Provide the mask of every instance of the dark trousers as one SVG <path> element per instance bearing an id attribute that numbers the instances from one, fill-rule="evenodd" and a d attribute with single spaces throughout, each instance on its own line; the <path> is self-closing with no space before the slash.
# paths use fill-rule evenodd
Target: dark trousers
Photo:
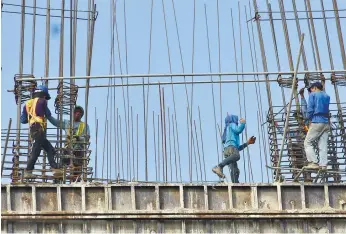
<path id="1" fill-rule="evenodd" d="M 231 181 L 234 183 L 239 183 L 239 177 L 240 171 L 237 165 L 237 161 L 241 160 L 240 159 L 239 149 L 238 151 L 238 149 L 232 146 L 231 146 L 224 149 L 224 155 L 225 159 L 219 164 L 219 168 L 220 167 L 223 169 L 224 166 L 228 165 L 231 171 Z"/>
<path id="2" fill-rule="evenodd" d="M 31 153 L 27 163 L 27 170 L 31 171 L 32 169 L 33 171 L 36 162 L 40 154 L 42 148 L 46 151 L 49 163 L 51 167 L 55 169 L 59 167 L 58 166 L 54 159 L 55 153 L 55 149 L 47 139 L 43 128 L 39 123 L 35 123 L 30 126 L 30 133 L 32 141 Z"/>

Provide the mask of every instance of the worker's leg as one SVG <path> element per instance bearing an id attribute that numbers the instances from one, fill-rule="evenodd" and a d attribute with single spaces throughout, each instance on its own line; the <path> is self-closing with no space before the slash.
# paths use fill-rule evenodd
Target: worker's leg
<path id="1" fill-rule="evenodd" d="M 313 146 L 314 141 L 318 140 L 325 129 L 325 125 L 320 123 L 312 123 L 309 128 L 309 130 L 305 139 L 304 144 L 306 155 L 308 162 L 316 163 L 317 164 L 318 163 L 318 159 Z"/>
<path id="2" fill-rule="evenodd" d="M 329 129 L 329 125 L 327 124 L 325 124 L 324 130 L 322 134 L 319 139 L 318 143 L 319 153 L 319 165 L 325 167 L 327 166 L 328 160 L 327 156 L 328 152 L 328 141 Z"/>
<path id="3" fill-rule="evenodd" d="M 239 183 L 239 179 L 240 171 L 237 165 L 237 161 L 233 162 L 232 161 L 230 165 L 229 163 L 229 166 L 231 170 L 231 179 L 232 183 Z"/>
<path id="4" fill-rule="evenodd" d="M 234 162 L 237 162 L 240 158 L 239 150 L 234 147 L 229 147 L 225 149 L 228 151 L 225 154 L 225 156 L 228 156 L 218 165 L 221 169 L 222 168 L 227 165 L 229 165 Z"/>
<path id="5" fill-rule="evenodd" d="M 32 171 L 34 168 L 36 162 L 40 154 L 42 145 L 43 137 L 43 132 L 41 126 L 36 124 L 33 124 L 30 128 L 30 133 L 32 140 L 32 145 L 31 150 L 30 157 L 27 162 L 27 171 Z"/>
<path id="6" fill-rule="evenodd" d="M 43 137 L 42 144 L 43 149 L 46 151 L 48 160 L 51 167 L 51 168 L 56 169 L 60 168 L 59 167 L 57 163 L 55 162 L 54 157 L 56 153 L 54 148 L 43 133 Z"/>

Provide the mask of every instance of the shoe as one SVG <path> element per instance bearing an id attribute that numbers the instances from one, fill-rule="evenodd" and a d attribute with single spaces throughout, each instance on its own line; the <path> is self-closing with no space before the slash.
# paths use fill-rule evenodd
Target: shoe
<path id="1" fill-rule="evenodd" d="M 222 171 L 222 169 L 218 166 L 215 167 L 211 170 L 216 174 L 222 179 L 226 177 L 225 176 Z"/>
<path id="2" fill-rule="evenodd" d="M 29 171 L 25 171 L 24 174 L 24 178 L 29 179 L 37 178 L 35 177 L 37 176 L 31 173 L 33 172 Z"/>
<path id="3" fill-rule="evenodd" d="M 316 169 L 316 170 L 320 168 L 318 164 L 316 163 L 310 162 L 306 167 L 305 165 L 305 169 Z"/>

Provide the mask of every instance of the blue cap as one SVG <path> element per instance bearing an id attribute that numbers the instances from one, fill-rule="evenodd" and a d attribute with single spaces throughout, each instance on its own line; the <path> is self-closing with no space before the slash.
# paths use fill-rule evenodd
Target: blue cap
<path id="1" fill-rule="evenodd" d="M 48 91 L 48 88 L 47 87 L 43 85 L 40 85 L 36 88 L 35 93 L 39 92 L 43 92 L 46 96 L 46 99 L 49 100 L 51 99 L 50 95 Z"/>
<path id="2" fill-rule="evenodd" d="M 308 88 L 308 91 L 311 92 L 311 89 L 315 87 L 319 89 L 319 90 L 323 90 L 323 86 L 321 82 L 314 82 L 313 84 L 312 82 Z"/>

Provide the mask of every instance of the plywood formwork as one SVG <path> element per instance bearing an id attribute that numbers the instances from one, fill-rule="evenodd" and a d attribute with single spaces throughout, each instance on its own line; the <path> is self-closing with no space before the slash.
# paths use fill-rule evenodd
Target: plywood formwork
<path id="1" fill-rule="evenodd" d="M 278 185 L 268 184 L 210 184 L 206 185 L 194 184 L 144 184 L 84 185 L 45 185 L 41 184 L 29 185 L 3 185 L 1 189 L 1 207 L 2 231 L 6 233 L 28 232 L 50 233 L 63 232 L 67 233 L 74 232 L 114 232 L 118 233 L 133 232 L 147 233 L 168 232 L 217 232 L 295 232 L 299 233 L 314 232 L 346 232 L 346 184 L 282 184 Z"/>

